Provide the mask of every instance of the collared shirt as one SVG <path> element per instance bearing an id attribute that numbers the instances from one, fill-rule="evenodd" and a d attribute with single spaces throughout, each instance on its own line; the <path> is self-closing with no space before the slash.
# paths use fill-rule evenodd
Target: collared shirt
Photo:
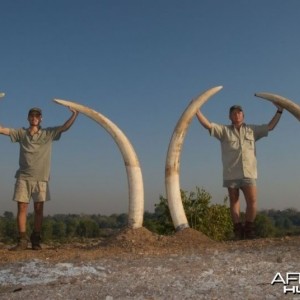
<path id="1" fill-rule="evenodd" d="M 238 131 L 233 125 L 221 125 L 213 123 L 210 132 L 211 135 L 220 140 L 222 153 L 223 173 L 223 180 L 230 180 L 246 178 L 250 178 L 257 179 L 257 164 L 255 142 L 259 139 L 268 135 L 268 125 L 249 125 L 243 124 Z"/>
<path id="2" fill-rule="evenodd" d="M 38 132 L 33 135 L 30 134 L 29 130 L 24 128 L 18 129 L 10 129 L 10 137 L 12 142 L 17 142 L 20 144 L 19 167 L 15 175 L 16 179 L 17 178 L 28 180 L 47 181 L 49 180 L 50 172 L 51 155 L 52 145 L 52 141 L 59 140 L 61 135 L 58 131 L 59 127 L 51 127 L 43 129 L 41 127 Z"/>

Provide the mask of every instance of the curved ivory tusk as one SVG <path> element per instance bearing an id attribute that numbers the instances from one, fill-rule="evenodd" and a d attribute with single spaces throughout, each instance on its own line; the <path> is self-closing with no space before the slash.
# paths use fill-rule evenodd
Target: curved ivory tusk
<path id="1" fill-rule="evenodd" d="M 255 96 L 268 100 L 274 103 L 279 105 L 283 108 L 287 110 L 298 119 L 299 122 L 300 120 L 300 106 L 292 101 L 288 99 L 278 95 L 269 93 L 255 93 Z"/>
<path id="2" fill-rule="evenodd" d="M 112 137 L 118 146 L 122 154 L 126 169 L 129 189 L 129 203 L 128 226 L 132 228 L 138 228 L 142 227 L 143 222 L 144 206 L 144 194 L 142 174 L 139 161 L 133 147 L 128 139 L 122 131 L 112 122 L 107 118 L 98 112 L 80 104 L 64 100 L 58 99 L 54 99 L 55 102 L 62 105 L 73 108 L 79 112 L 84 114 L 101 125 Z"/>
<path id="3" fill-rule="evenodd" d="M 171 215 L 175 229 L 179 231 L 185 228 L 188 228 L 189 226 L 184 210 L 181 197 L 179 178 L 180 170 L 180 158 L 182 147 L 187 130 L 191 122 L 197 111 L 208 99 L 219 91 L 224 87 L 219 86 L 210 89 L 206 91 L 194 100 L 192 100 L 180 118 L 174 130 L 169 146 L 167 154 L 165 169 L 165 181 L 168 203 Z"/>

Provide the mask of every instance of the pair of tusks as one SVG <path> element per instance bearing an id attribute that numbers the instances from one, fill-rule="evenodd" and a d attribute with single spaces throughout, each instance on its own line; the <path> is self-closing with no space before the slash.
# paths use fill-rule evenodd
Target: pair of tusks
<path id="1" fill-rule="evenodd" d="M 180 156 L 184 139 L 189 125 L 198 110 L 211 97 L 222 89 L 222 86 L 217 86 L 206 91 L 194 100 L 192 100 L 180 118 L 176 126 L 171 139 L 167 155 L 165 170 L 165 181 L 168 203 L 175 230 L 179 231 L 190 226 L 189 225 L 184 210 L 181 197 L 179 178 L 180 170 Z M 256 93 L 255 96 L 268 100 L 278 105 L 287 110 L 292 114 L 300 121 L 300 106 L 290 100 L 275 94 L 267 93 Z"/>
<path id="2" fill-rule="evenodd" d="M 189 126 L 198 109 L 214 95 L 222 89 L 222 85 L 210 89 L 199 95 L 196 99 L 191 101 L 181 116 L 175 127 L 168 149 L 165 167 L 165 182 L 168 204 L 174 226 L 177 232 L 189 226 L 183 206 L 181 197 L 179 176 L 180 172 L 180 157 L 184 140 Z M 84 114 L 101 125 L 112 137 L 118 146 L 122 154 L 126 169 L 129 189 L 129 202 L 128 227 L 133 228 L 139 228 L 143 226 L 144 203 L 144 194 L 142 174 L 138 158 L 131 143 L 122 131 L 112 122 L 106 117 L 94 110 L 80 104 L 74 102 L 58 99 L 53 99 L 57 103 L 72 108 Z M 288 99 L 271 93 L 256 93 L 255 96 L 268 100 L 286 109 L 300 121 L 300 106 Z M 0 93 L 0 98 L 4 97 L 5 93 Z"/>

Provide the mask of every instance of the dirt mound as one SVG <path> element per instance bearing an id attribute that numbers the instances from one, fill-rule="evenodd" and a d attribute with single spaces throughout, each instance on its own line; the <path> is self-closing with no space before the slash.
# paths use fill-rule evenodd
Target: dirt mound
<path id="1" fill-rule="evenodd" d="M 156 234 L 143 227 L 136 229 L 126 228 L 104 241 L 100 242 L 96 247 L 108 247 L 132 253 L 156 254 L 171 253 L 180 253 L 186 251 L 206 248 L 216 244 L 216 243 L 200 232 L 190 228 L 184 229 L 170 236 L 164 236 Z"/>
<path id="2" fill-rule="evenodd" d="M 210 246 L 216 243 L 207 237 L 207 236 L 200 232 L 194 229 L 190 228 L 185 229 L 175 233 L 174 237 L 173 237 L 176 242 L 185 246 L 185 247 L 188 245 L 194 247 L 200 247 L 209 245 Z"/>

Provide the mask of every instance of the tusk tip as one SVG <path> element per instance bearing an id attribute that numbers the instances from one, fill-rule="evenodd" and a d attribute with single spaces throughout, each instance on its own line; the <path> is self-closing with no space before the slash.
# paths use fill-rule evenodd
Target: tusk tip
<path id="1" fill-rule="evenodd" d="M 58 99 L 54 98 L 53 101 L 54 102 L 58 104 L 62 104 L 60 102 L 60 99 Z"/>
<path id="2" fill-rule="evenodd" d="M 54 102 L 59 104 L 64 105 L 66 104 L 66 100 L 65 100 L 54 98 L 53 100 Z"/>
<path id="3" fill-rule="evenodd" d="M 257 97 L 264 98 L 264 95 L 267 93 L 254 93 L 254 96 Z"/>

